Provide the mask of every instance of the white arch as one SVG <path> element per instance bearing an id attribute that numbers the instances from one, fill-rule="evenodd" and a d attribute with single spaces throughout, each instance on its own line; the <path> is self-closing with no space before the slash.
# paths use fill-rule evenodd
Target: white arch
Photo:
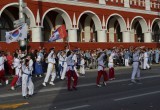
<path id="1" fill-rule="evenodd" d="M 139 16 L 137 16 L 133 18 L 130 25 L 130 29 L 132 29 L 132 25 L 133 26 L 136 19 L 138 20 L 140 24 L 142 29 L 142 33 L 148 32 L 148 26 L 146 21 L 143 17 Z"/>
<path id="2" fill-rule="evenodd" d="M 102 25 L 100 24 L 102 24 L 100 19 L 99 18 L 94 12 L 90 11 L 85 11 L 81 13 L 78 18 L 77 23 L 77 27 L 80 21 L 80 18 L 85 14 L 89 15 L 92 19 L 93 20 L 96 27 L 96 30 L 102 30 Z"/>
<path id="3" fill-rule="evenodd" d="M 121 29 L 121 32 L 126 31 L 127 31 L 126 23 L 124 19 L 120 14 L 114 13 L 115 14 L 111 14 L 107 19 L 106 24 L 106 28 L 109 22 L 109 20 L 111 17 L 115 17 L 118 21 L 120 25 Z"/>
<path id="4" fill-rule="evenodd" d="M 152 21 L 151 26 L 151 30 L 153 27 L 154 22 L 157 22 L 160 29 L 160 18 L 156 18 Z"/>
<path id="5" fill-rule="evenodd" d="M 70 17 L 67 12 L 62 9 L 58 8 L 51 8 L 49 9 L 43 14 L 41 22 L 41 26 L 43 26 L 43 23 L 44 19 L 48 12 L 52 11 L 56 11 L 56 12 L 60 13 L 65 22 L 67 30 L 68 29 L 72 29 L 72 22 Z"/>
<path id="6" fill-rule="evenodd" d="M 26 10 L 25 13 L 26 11 L 25 15 L 26 14 L 29 19 L 30 17 L 30 23 L 31 21 L 30 26 L 30 27 L 34 27 L 36 25 L 35 20 L 35 18 L 31 10 L 27 7 L 26 6 Z M 18 7 L 19 3 L 15 2 L 16 3 L 10 3 L 6 5 L 2 8 L 0 12 L 0 16 L 1 16 L 3 12 L 6 8 L 10 6 L 14 6 Z"/>

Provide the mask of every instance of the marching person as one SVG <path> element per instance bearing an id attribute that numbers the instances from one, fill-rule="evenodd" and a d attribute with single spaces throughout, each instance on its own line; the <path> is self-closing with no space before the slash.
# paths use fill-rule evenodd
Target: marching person
<path id="1" fill-rule="evenodd" d="M 151 68 L 148 63 L 149 56 L 148 55 L 148 51 L 146 50 L 144 50 L 144 63 L 143 68 L 144 70 L 148 69 L 152 69 Z"/>
<path id="2" fill-rule="evenodd" d="M 61 57 L 62 65 L 61 63 L 62 68 L 61 73 L 61 80 L 64 80 L 66 74 L 67 68 L 67 64 L 66 60 L 67 58 L 66 53 L 67 52 L 63 51 L 61 53 Z"/>
<path id="3" fill-rule="evenodd" d="M 52 48 L 51 47 L 50 52 L 48 56 L 48 66 L 46 75 L 43 83 L 41 84 L 44 86 L 46 86 L 47 81 L 48 82 L 50 75 L 52 76 L 51 81 L 48 83 L 51 85 L 56 85 L 52 82 L 54 82 L 56 76 L 55 65 L 55 59 L 54 48 Z"/>
<path id="4" fill-rule="evenodd" d="M 29 62 L 30 64 L 30 60 L 29 59 L 25 59 L 25 61 L 23 65 L 22 66 L 22 73 L 23 71 L 22 78 L 22 95 L 25 99 L 28 98 L 28 94 L 30 98 L 33 94 L 34 92 L 34 87 L 31 76 L 32 76 L 32 71 L 33 69 L 32 68 L 34 67 L 30 66 Z M 29 91 L 27 89 L 28 87 Z"/>
<path id="5" fill-rule="evenodd" d="M 135 48 L 135 49 L 133 53 L 133 62 L 132 66 L 133 70 L 132 68 L 131 82 L 134 83 L 136 83 L 135 77 L 137 74 L 138 81 L 140 77 L 140 72 L 139 63 L 140 63 L 139 59 L 139 55 L 142 48 L 145 48 L 143 47 L 144 46 Z"/>
<path id="6" fill-rule="evenodd" d="M 0 53 L 0 85 L 2 85 L 2 81 L 6 83 L 7 86 L 8 82 L 8 79 L 6 79 L 5 74 L 4 67 L 4 63 L 6 60 L 6 59 L 3 55 L 1 51 Z"/>
<path id="7" fill-rule="evenodd" d="M 103 74 L 104 82 L 103 83 L 105 86 L 108 79 L 106 71 L 105 72 L 104 59 L 105 53 L 101 51 L 100 50 L 98 57 L 97 61 L 98 59 L 98 74 L 96 83 L 98 87 L 101 87 L 100 82 L 101 77 Z"/>
<path id="8" fill-rule="evenodd" d="M 21 61 L 18 57 L 18 54 L 15 54 L 14 56 L 13 67 L 15 70 L 15 75 L 11 83 L 11 90 L 15 90 L 15 84 L 17 83 L 18 79 L 20 79 L 22 75 L 22 69 L 21 71 L 22 64 L 21 66 Z"/>
<path id="9" fill-rule="evenodd" d="M 34 70 L 36 77 L 38 77 L 36 76 L 42 77 L 43 71 L 42 63 L 42 59 L 38 54 L 38 56 L 35 63 L 35 72 Z"/>
<path id="10" fill-rule="evenodd" d="M 67 66 L 67 71 L 66 75 L 68 79 L 67 85 L 68 89 L 68 91 L 72 91 L 72 89 L 77 90 L 76 85 L 77 87 L 78 77 L 76 73 L 74 68 L 75 64 L 75 63 L 72 57 L 73 57 L 74 53 L 73 55 L 73 52 L 69 51 L 67 53 L 67 60 L 66 58 Z M 73 77 L 73 85 L 71 89 L 71 81 Z"/>
<path id="11" fill-rule="evenodd" d="M 108 66 L 109 68 L 109 78 L 110 80 L 114 80 L 115 78 L 114 67 L 113 58 L 114 58 L 113 54 L 109 54 Z"/>

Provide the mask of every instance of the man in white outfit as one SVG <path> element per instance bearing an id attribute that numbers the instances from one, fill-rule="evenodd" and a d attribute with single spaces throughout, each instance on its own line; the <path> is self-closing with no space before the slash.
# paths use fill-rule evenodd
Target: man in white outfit
<path id="1" fill-rule="evenodd" d="M 55 67 L 55 59 L 54 48 L 52 48 L 51 47 L 50 52 L 48 56 L 48 66 L 46 75 L 43 83 L 41 84 L 44 86 L 46 86 L 47 81 L 48 82 L 50 75 L 52 76 L 51 81 L 48 83 L 51 85 L 56 85 L 52 82 L 54 82 L 56 76 Z"/>
<path id="2" fill-rule="evenodd" d="M 152 69 L 151 68 L 148 63 L 148 57 L 149 59 L 148 53 L 145 49 L 144 56 L 144 63 L 143 68 L 144 70 L 148 69 Z"/>

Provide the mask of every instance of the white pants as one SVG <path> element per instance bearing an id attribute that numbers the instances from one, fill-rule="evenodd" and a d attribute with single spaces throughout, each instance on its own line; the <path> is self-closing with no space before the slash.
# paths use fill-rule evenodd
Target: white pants
<path id="1" fill-rule="evenodd" d="M 128 62 L 129 64 L 129 59 L 125 59 L 125 66 L 129 66 L 129 65 Z"/>
<path id="2" fill-rule="evenodd" d="M 149 64 L 148 63 L 148 58 L 144 58 L 144 62 L 143 69 L 150 68 Z"/>
<path id="3" fill-rule="evenodd" d="M 34 87 L 31 77 L 29 75 L 23 74 L 22 77 L 22 96 L 27 96 L 27 94 L 32 95 L 33 95 L 34 91 Z M 27 91 L 27 87 L 29 90 L 29 94 Z"/>
<path id="4" fill-rule="evenodd" d="M 55 69 L 55 65 L 51 63 L 49 63 L 48 66 L 46 75 L 44 81 L 46 84 L 48 82 L 50 75 L 52 76 L 51 81 L 52 83 L 55 79 L 56 75 Z"/>
<path id="5" fill-rule="evenodd" d="M 79 77 L 78 70 L 77 72 L 76 66 L 74 66 L 74 70 L 77 75 L 77 77 Z"/>
<path id="6" fill-rule="evenodd" d="M 137 78 L 140 78 L 140 71 L 139 66 L 139 62 L 133 62 L 133 63 L 132 67 L 133 65 L 132 69 L 133 67 L 131 78 L 131 80 L 134 80 L 137 73 Z"/>
<path id="7" fill-rule="evenodd" d="M 80 65 L 80 73 L 84 75 L 85 74 L 85 70 L 84 65 Z"/>
<path id="8" fill-rule="evenodd" d="M 108 63 L 108 67 L 111 68 L 113 67 L 113 63 Z"/>
<path id="9" fill-rule="evenodd" d="M 64 65 L 63 68 L 63 70 L 61 74 L 61 79 L 64 79 L 67 71 L 67 65 Z"/>

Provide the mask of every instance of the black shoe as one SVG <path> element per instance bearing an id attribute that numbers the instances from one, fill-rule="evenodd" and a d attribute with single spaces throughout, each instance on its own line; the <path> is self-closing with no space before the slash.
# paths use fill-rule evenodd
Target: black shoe
<path id="1" fill-rule="evenodd" d="M 26 96 L 22 96 L 25 98 L 23 99 L 28 99 L 28 97 Z"/>
<path id="2" fill-rule="evenodd" d="M 32 95 L 28 95 L 28 97 L 32 97 Z"/>
<path id="3" fill-rule="evenodd" d="M 68 89 L 68 91 L 72 91 L 72 89 Z"/>

